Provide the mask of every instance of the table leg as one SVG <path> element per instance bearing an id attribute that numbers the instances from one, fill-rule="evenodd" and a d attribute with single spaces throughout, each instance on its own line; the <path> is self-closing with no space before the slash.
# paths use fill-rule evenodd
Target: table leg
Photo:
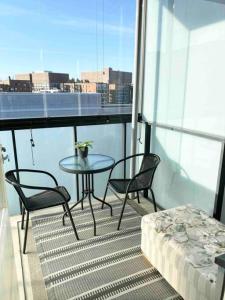
<path id="1" fill-rule="evenodd" d="M 83 201 L 87 196 L 88 195 L 87 190 L 87 180 L 86 183 L 86 191 L 84 188 L 84 175 L 82 175 L 82 198 L 79 200 L 71 207 L 68 209 L 71 211 L 79 204 L 81 203 L 81 207 L 83 211 Z M 65 217 L 69 215 L 68 214 L 66 210 L 63 215 L 62 220 L 63 226 L 65 226 Z"/>
<path id="2" fill-rule="evenodd" d="M 94 225 L 94 236 L 96 236 L 96 223 L 93 209 L 91 201 L 91 192 L 92 194 L 91 188 L 91 184 L 90 180 L 91 182 L 90 174 L 86 175 L 87 177 L 87 183 L 88 197 L 90 206 L 93 219 Z M 92 183 L 93 185 L 93 182 Z"/>
<path id="3" fill-rule="evenodd" d="M 110 204 L 99 198 L 94 194 L 94 177 L 92 173 L 92 194 L 93 198 L 94 198 L 100 202 L 104 205 L 104 204 L 108 206 L 110 208 L 111 216 L 113 216 L 112 206 Z"/>
<path id="4" fill-rule="evenodd" d="M 94 193 L 94 178 L 93 174 L 86 174 L 84 175 L 82 175 L 82 198 L 78 201 L 70 208 L 68 209 L 71 211 L 79 204 L 81 203 L 81 207 L 83 210 L 83 200 L 88 197 L 90 207 L 94 225 L 94 236 L 96 236 L 96 222 L 92 205 L 91 197 L 92 197 L 97 200 L 103 204 L 107 205 L 110 209 L 111 216 L 113 215 L 112 206 L 108 203 L 97 197 Z M 62 219 L 63 225 L 64 227 L 65 223 L 65 217 L 69 215 L 68 214 L 67 212 L 64 212 Z M 84 176 L 85 176 L 85 180 L 84 181 Z"/>
<path id="5" fill-rule="evenodd" d="M 85 195 L 84 188 L 84 175 L 82 175 L 82 197 L 83 195 L 82 199 L 83 199 L 81 203 L 81 207 L 83 211 L 83 207 L 84 193 Z"/>

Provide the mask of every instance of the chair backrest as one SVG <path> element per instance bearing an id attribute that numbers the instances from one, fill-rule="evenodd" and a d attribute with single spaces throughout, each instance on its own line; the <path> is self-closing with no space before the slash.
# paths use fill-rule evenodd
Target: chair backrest
<path id="1" fill-rule="evenodd" d="M 27 207 L 26 202 L 27 204 L 27 199 L 24 193 L 23 192 L 22 188 L 20 186 L 19 181 L 18 181 L 16 176 L 15 173 L 16 175 L 16 170 L 11 170 L 5 173 L 5 177 L 6 181 L 14 187 L 20 198 L 26 209 Z"/>
<path id="2" fill-rule="evenodd" d="M 151 187 L 153 179 L 156 169 L 160 162 L 160 158 L 158 155 L 150 153 L 143 156 L 142 162 L 141 165 L 139 173 L 140 172 L 150 169 L 146 172 L 145 173 L 140 175 L 137 179 L 141 184 L 143 187 L 147 188 Z"/>

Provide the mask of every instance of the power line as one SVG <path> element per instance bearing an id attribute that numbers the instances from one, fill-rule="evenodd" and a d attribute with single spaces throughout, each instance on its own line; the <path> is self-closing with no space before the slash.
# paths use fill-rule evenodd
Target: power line
<path id="1" fill-rule="evenodd" d="M 97 73 L 97 82 L 98 80 L 98 0 L 96 0 L 96 57 Z"/>
<path id="2" fill-rule="evenodd" d="M 105 15 L 104 0 L 102 0 L 102 32 L 103 30 L 102 35 L 103 33 L 102 42 L 102 47 L 103 59 L 102 57 L 103 63 L 103 71 L 104 69 L 105 50 L 105 35 L 104 37 L 105 33 Z"/>

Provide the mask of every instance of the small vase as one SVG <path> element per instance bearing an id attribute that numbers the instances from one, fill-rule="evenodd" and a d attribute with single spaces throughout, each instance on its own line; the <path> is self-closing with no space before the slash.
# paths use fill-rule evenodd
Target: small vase
<path id="1" fill-rule="evenodd" d="M 83 148 L 85 149 L 79 149 L 79 156 L 83 159 L 87 157 L 88 155 L 88 147 Z"/>

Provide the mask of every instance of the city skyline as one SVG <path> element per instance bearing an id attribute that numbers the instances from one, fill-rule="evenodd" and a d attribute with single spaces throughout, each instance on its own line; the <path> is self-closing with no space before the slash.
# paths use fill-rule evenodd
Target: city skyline
<path id="1" fill-rule="evenodd" d="M 81 72 L 80 77 L 80 81 L 77 77 L 76 81 L 70 77 L 68 73 L 57 73 L 49 71 L 15 74 L 15 78 L 13 79 L 9 76 L 7 80 L 0 80 L 0 92 L 29 93 L 57 93 L 61 92 L 65 93 L 100 93 L 102 98 L 102 103 L 105 104 L 109 103 L 113 104 L 127 104 L 132 102 L 133 89 L 132 84 L 132 72 L 127 72 L 111 69 L 113 68 L 109 67 L 97 72 Z"/>
<path id="2" fill-rule="evenodd" d="M 0 81 L 4 81 L 9 79 L 9 78 L 13 80 L 21 79 L 24 80 L 29 80 L 28 78 L 24 79 L 25 78 L 19 78 L 20 75 L 29 75 L 37 73 L 51 73 L 66 74 L 69 76 L 68 80 L 73 80 L 76 82 L 77 80 L 85 82 L 95 82 L 95 81 L 84 79 L 82 79 L 82 74 L 85 73 L 104 73 L 104 70 L 110 69 L 111 71 L 116 72 L 121 72 L 130 73 L 132 77 L 132 70 L 131 72 L 123 70 L 116 70 L 111 67 L 112 66 L 107 66 L 100 70 L 82 70 L 78 76 L 76 77 L 71 76 L 70 73 L 64 72 L 60 72 L 49 70 L 44 70 L 28 71 L 24 73 L 23 72 L 19 72 L 15 74 L 9 74 L 4 78 L 0 78 Z M 130 80 L 130 84 L 132 81 L 133 80 Z M 98 80 L 98 82 L 102 82 L 100 81 Z"/>
<path id="3" fill-rule="evenodd" d="M 135 0 L 117 0 L 113 1 L 107 0 L 85 1 L 75 1 L 69 0 L 66 4 L 62 2 L 54 2 L 50 0 L 45 1 L 9 0 L 2 0 L 0 6 L 0 26 L 1 32 L 0 53 L 0 79 L 4 79 L 17 73 L 23 73 L 40 70 L 48 70 L 65 73 L 69 73 L 71 78 L 79 78 L 81 72 L 86 70 L 90 71 L 101 70 L 106 66 L 110 66 L 114 69 L 132 72 L 133 68 L 134 35 L 135 13 Z"/>

